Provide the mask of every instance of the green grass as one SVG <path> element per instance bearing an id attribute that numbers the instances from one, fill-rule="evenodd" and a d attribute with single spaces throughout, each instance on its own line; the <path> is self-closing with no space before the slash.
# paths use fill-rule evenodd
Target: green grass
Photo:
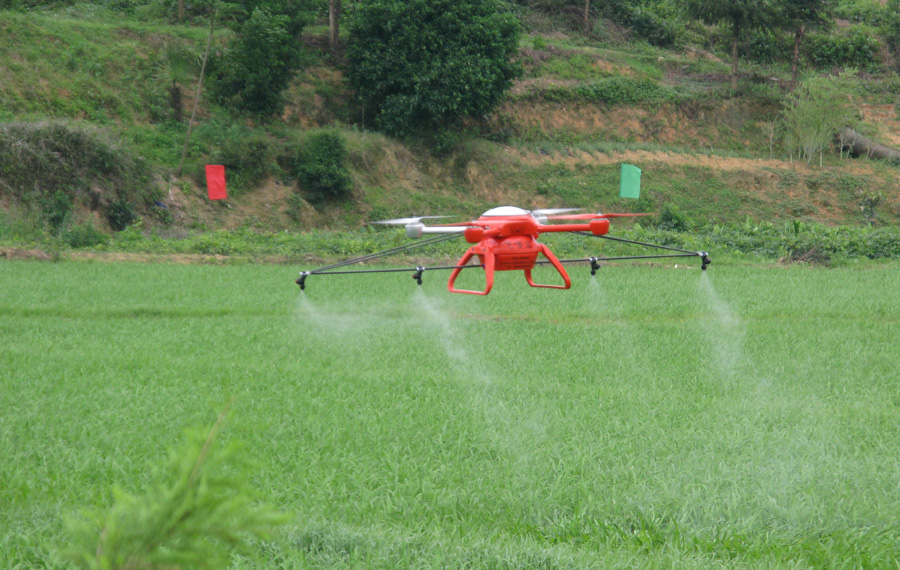
<path id="1" fill-rule="evenodd" d="M 52 550 L 65 543 L 61 518 L 110 501 L 112 484 L 136 493 L 185 427 L 208 424 L 232 396 L 236 411 L 223 437 L 241 439 L 258 465 L 253 482 L 267 502 L 295 517 L 278 538 L 233 561 L 234 568 L 846 568 L 896 568 L 900 522 L 897 350 L 900 275 L 895 264 L 861 270 L 715 266 L 706 274 L 660 267 L 607 266 L 591 281 L 586 267 L 572 268 L 573 291 L 529 290 L 519 273 L 501 273 L 489 298 L 446 294 L 444 274 L 428 272 L 419 291 L 408 275 L 310 277 L 305 295 L 292 284 L 295 268 L 263 265 L 217 266 L 6 262 L 0 275 L 0 505 L 0 567 L 57 567 Z"/>

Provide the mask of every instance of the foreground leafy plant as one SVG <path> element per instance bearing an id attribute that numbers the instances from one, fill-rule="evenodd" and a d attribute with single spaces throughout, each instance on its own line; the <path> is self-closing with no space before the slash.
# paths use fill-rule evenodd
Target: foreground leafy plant
<path id="1" fill-rule="evenodd" d="M 268 507 L 256 503 L 254 493 L 246 481 L 247 465 L 239 458 L 235 445 L 215 450 L 213 444 L 226 415 L 226 409 L 207 433 L 200 431 L 189 432 L 186 444 L 180 449 L 170 451 L 168 465 L 161 475 L 161 481 L 140 495 L 132 495 L 117 487 L 112 490 L 116 502 L 107 510 L 93 513 L 84 518 L 67 521 L 67 529 L 73 541 L 63 555 L 80 568 L 94 570 L 174 568 L 186 564 L 194 568 L 216 568 L 224 566 L 231 550 L 245 546 L 250 537 L 262 538 L 283 521 L 285 516 Z"/>

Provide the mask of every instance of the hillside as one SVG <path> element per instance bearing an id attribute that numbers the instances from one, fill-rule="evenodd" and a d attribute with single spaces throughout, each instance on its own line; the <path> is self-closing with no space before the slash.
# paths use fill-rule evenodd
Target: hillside
<path id="1" fill-rule="evenodd" d="M 154 199 L 136 210 L 144 228 L 175 237 L 209 230 L 243 228 L 266 231 L 358 228 L 368 220 L 413 214 L 475 214 L 495 204 L 515 204 L 524 207 L 582 207 L 592 210 L 656 211 L 671 206 L 695 224 L 733 224 L 753 220 L 821 222 L 830 225 L 896 224 L 900 219 L 900 171 L 886 162 L 829 153 L 809 162 L 790 156 L 779 136 L 779 120 L 791 73 L 785 63 L 764 64 L 744 59 L 737 91 L 728 88 L 729 63 L 712 52 L 692 45 L 673 50 L 533 25 L 523 37 L 518 56 L 526 70 L 496 113 L 472 124 L 452 151 L 438 155 L 414 141 L 399 141 L 370 130 L 350 103 L 352 96 L 343 80 L 344 58 L 327 50 L 327 27 L 315 25 L 304 30 L 305 64 L 291 82 L 283 115 L 269 121 L 237 116 L 202 96 L 183 172 L 177 173 L 187 120 L 174 120 L 157 62 L 166 46 L 177 40 L 199 55 L 207 38 L 201 25 L 169 25 L 148 18 L 94 17 L 71 10 L 54 12 L 0 12 L 0 121 L 9 124 L 42 124 L 49 120 L 101 132 L 141 157 L 151 171 Z M 339 203 L 310 201 L 292 169 L 309 134 L 335 128 L 348 144 L 352 198 Z M 858 129 L 879 142 L 900 146 L 900 120 L 895 103 L 900 81 L 887 63 L 855 75 L 855 87 L 843 94 L 859 118 Z M 84 186 L 64 222 L 69 228 L 86 222 L 111 232 L 108 209 L 122 194 L 120 181 L 74 169 L 68 174 Z M 8 180 L 0 186 L 0 237 L 7 241 L 40 239 L 42 207 L 15 194 Z M 203 164 L 226 164 L 230 197 L 226 203 L 210 203 L 205 196 Z M 641 201 L 618 199 L 618 168 L 623 161 L 643 168 Z M 181 114 L 189 117 L 196 87 L 196 79 L 184 83 Z M 214 35 L 214 50 L 226 44 L 230 34 L 222 29 Z M 807 77 L 832 73 L 806 66 Z"/>

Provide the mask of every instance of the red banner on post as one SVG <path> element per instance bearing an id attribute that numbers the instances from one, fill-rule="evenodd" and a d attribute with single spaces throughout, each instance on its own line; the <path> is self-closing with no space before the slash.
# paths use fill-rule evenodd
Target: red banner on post
<path id="1" fill-rule="evenodd" d="M 227 199 L 225 175 L 225 167 L 222 165 L 206 165 L 206 175 L 209 200 L 218 200 Z"/>

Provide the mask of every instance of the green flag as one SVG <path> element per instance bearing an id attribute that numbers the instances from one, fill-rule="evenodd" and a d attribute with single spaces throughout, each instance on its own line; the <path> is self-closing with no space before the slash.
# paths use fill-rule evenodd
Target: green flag
<path id="1" fill-rule="evenodd" d="M 621 166 L 620 197 L 638 199 L 640 194 L 640 187 L 641 169 L 632 165 L 623 163 Z"/>

